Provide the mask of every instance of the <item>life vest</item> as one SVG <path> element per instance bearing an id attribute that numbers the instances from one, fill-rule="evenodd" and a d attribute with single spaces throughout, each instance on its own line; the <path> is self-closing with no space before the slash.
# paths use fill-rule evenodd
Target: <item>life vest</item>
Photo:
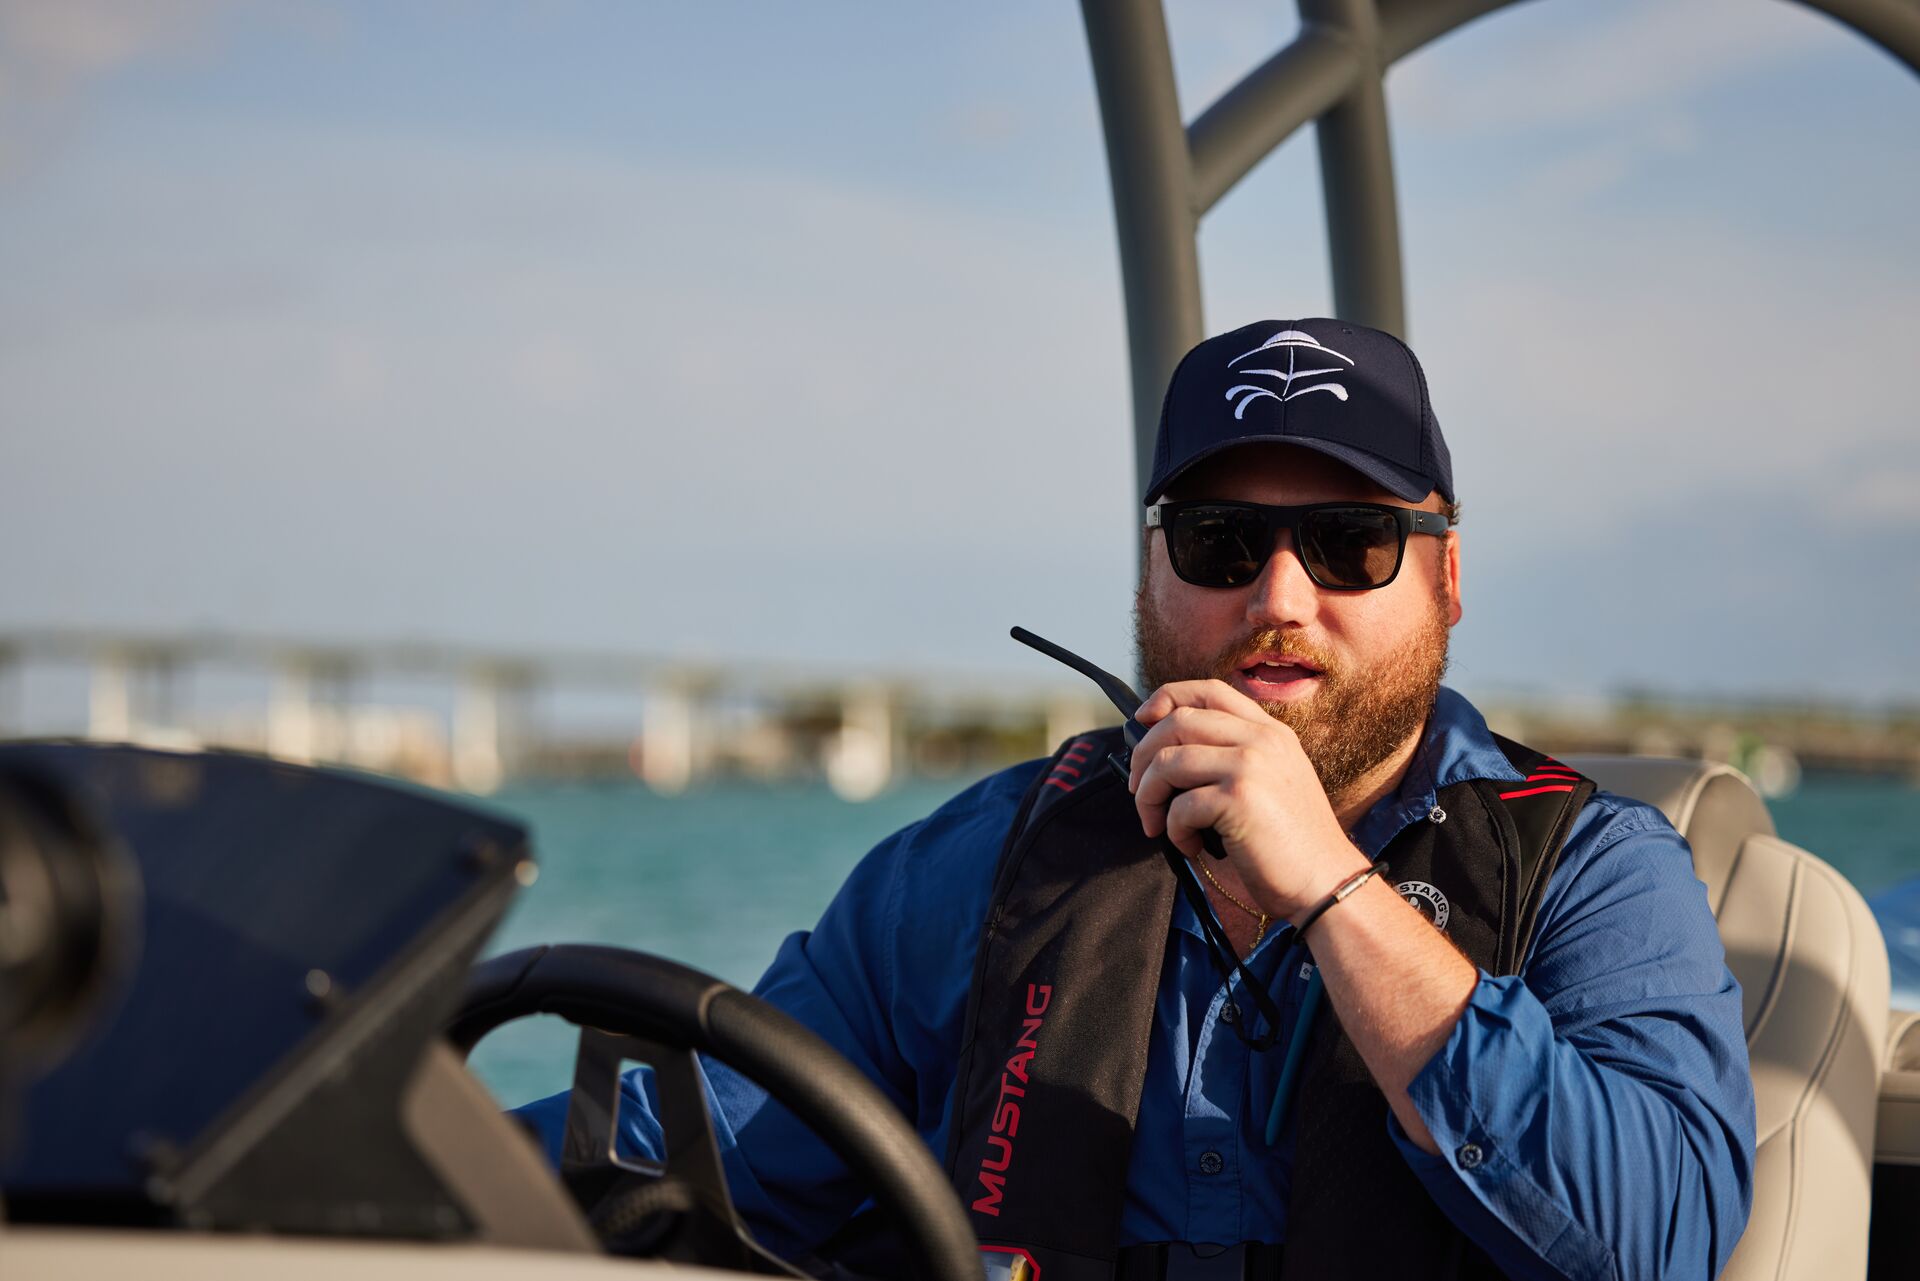
<path id="1" fill-rule="evenodd" d="M 1049 1281 L 1112 1281 L 1133 1138 L 1176 886 L 1158 845 L 1143 836 L 1132 798 L 1105 758 L 1125 749 L 1114 729 L 1071 740 L 1032 785 L 1003 848 L 977 958 L 954 1094 L 948 1173 L 983 1247 L 1009 1275 Z M 1328 1004 L 1313 1028 L 1294 1105 L 1294 1170 L 1280 1274 L 1286 1278 L 1493 1276 L 1493 1266 L 1434 1205 L 1388 1136 L 1386 1102 Z M 1391 878 L 1411 900 L 1446 904 L 1445 932 L 1476 966 L 1498 976 L 1517 972 L 1566 833 L 1595 785 L 1543 754 L 1496 736 L 1502 750 L 1528 781 L 1471 779 L 1440 789 L 1434 811 L 1396 836 L 1385 852 Z"/>

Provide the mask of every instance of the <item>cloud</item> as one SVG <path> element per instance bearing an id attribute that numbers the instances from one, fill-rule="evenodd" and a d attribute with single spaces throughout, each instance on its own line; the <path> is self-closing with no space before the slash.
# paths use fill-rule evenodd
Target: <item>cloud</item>
<path id="1" fill-rule="evenodd" d="M 1639 508 L 1632 520 L 1609 525 L 1589 521 L 1590 508 L 1569 508 L 1558 522 L 1495 520 L 1493 530 L 1470 518 L 1465 549 L 1466 619 L 1458 635 L 1456 682 L 1474 689 L 1517 683 L 1594 694 L 1635 686 L 1692 694 L 1767 695 L 1782 699 L 1875 699 L 1915 690 L 1910 645 L 1920 573 L 1907 551 L 1920 536 L 1920 518 L 1907 511 L 1871 521 L 1861 512 L 1839 522 L 1817 500 L 1820 481 L 1762 486 L 1716 484 L 1708 477 L 1681 503 Z"/>
<path id="2" fill-rule="evenodd" d="M 376 404 L 389 388 L 391 375 L 387 361 L 376 343 L 361 335 L 346 333 L 335 338 L 331 345 L 331 388 L 344 406 L 363 406 Z"/>
<path id="3" fill-rule="evenodd" d="M 1582 15 L 1587 27 L 1570 32 L 1567 21 L 1533 18 L 1524 9 L 1475 24 L 1471 32 L 1399 64 L 1391 79 L 1396 118 L 1423 130 L 1453 134 L 1504 133 L 1572 126 L 1590 128 L 1618 118 L 1651 112 L 1664 114 L 1727 81 L 1858 40 L 1831 21 L 1787 3 L 1756 4 L 1751 0 L 1636 0 L 1591 7 Z M 1475 74 L 1462 76 L 1460 63 L 1472 61 Z"/>
<path id="4" fill-rule="evenodd" d="M 602 387 L 602 380 L 588 340 L 552 334 L 541 334 L 528 339 L 513 353 L 508 366 L 510 380 L 538 407 L 560 409 L 577 407 L 597 399 Z"/>
<path id="5" fill-rule="evenodd" d="M 1836 23 L 1790 3 L 1757 3 L 1753 0 L 1614 0 L 1588 7 L 1524 6 L 1491 15 L 1394 66 L 1389 77 L 1396 126 L 1450 134 L 1499 134 L 1593 123 L 1646 112 L 1673 117 L 1673 107 L 1704 95 L 1732 79 L 1858 41 Z M 1189 120 L 1298 34 L 1297 17 L 1260 0 L 1199 0 L 1169 8 L 1168 25 L 1184 109 Z"/>
<path id="6" fill-rule="evenodd" d="M 1857 457 L 1894 448 L 1912 432 L 1904 377 L 1911 334 L 1920 328 L 1914 264 L 1849 259 L 1845 251 L 1713 225 L 1666 222 L 1656 228 L 1617 225 L 1572 238 L 1583 252 L 1538 269 L 1532 261 L 1487 262 L 1484 248 L 1424 275 L 1416 339 L 1433 376 L 1436 405 L 1458 439 L 1455 458 L 1474 461 L 1472 487 L 1536 496 L 1526 506 L 1544 516 L 1569 491 L 1608 503 L 1619 514 L 1681 502 L 1707 478 L 1760 487 L 1799 480 L 1817 492 Z"/>
<path id="7" fill-rule="evenodd" d="M 0 470 L 0 503 L 11 529 L 50 528 L 76 494 L 95 515 L 88 538 L 48 553 L 16 539 L 0 557 L 34 584 L 11 597 L 16 618 L 77 598 L 104 612 L 243 619 L 257 630 L 461 635 L 479 642 L 626 645 L 741 654 L 772 628 L 782 656 L 946 659 L 1000 648 L 1005 622 L 1094 617 L 1120 634 L 1128 569 L 1125 351 L 1108 242 L 872 187 L 799 175 L 403 137 L 268 136 L 235 123 L 196 144 L 222 156 L 115 157 L 116 207 L 141 220 L 139 236 L 100 227 L 46 288 L 67 297 L 67 324 L 30 354 L 0 347 L 0 418 L 21 425 L 29 446 Z M 235 262 L 275 261 L 291 275 L 291 307 L 269 315 L 193 305 L 218 293 L 178 287 L 166 312 L 127 315 L 105 284 L 176 262 L 220 275 Z M 1036 549 L 1090 536 L 1089 524 L 1114 535 L 1063 570 Z M 0 327 L 27 330 L 41 297 L 0 296 Z M 166 583 L 159 597 L 112 583 Z M 213 241 L 201 209 L 221 211 Z"/>
<path id="8" fill-rule="evenodd" d="M 1514 187 L 1512 197 L 1539 211 L 1560 210 L 1580 206 L 1594 198 L 1614 190 L 1636 175 L 1650 159 L 1692 154 L 1699 146 L 1699 128 L 1690 116 L 1678 111 L 1670 115 L 1630 122 L 1610 134 L 1560 149 L 1521 177 Z"/>
<path id="9" fill-rule="evenodd" d="M 948 141 L 962 147 L 986 149 L 1002 148 L 1015 141 L 1020 135 L 1022 121 L 1019 113 L 1006 104 L 998 101 L 977 101 L 959 106 L 948 112 L 943 122 L 941 132 Z"/>
<path id="10" fill-rule="evenodd" d="M 1191 121 L 1243 78 L 1296 37 L 1300 26 L 1297 15 L 1288 11 L 1292 7 L 1277 5 L 1260 0 L 1200 0 L 1168 6 L 1167 25 L 1183 113 Z"/>
<path id="11" fill-rule="evenodd" d="M 39 146 L 62 129 L 88 87 L 100 79 L 142 60 L 173 54 L 190 45 L 232 0 L 0 0 L 0 122 L 0 176 L 18 167 Z"/>
<path id="12" fill-rule="evenodd" d="M 63 0 L 55 5 L 38 0 L 7 0 L 0 4 L 0 48 L 4 48 L 7 79 L 26 90 L 48 95 L 69 91 L 85 80 L 109 72 L 150 54 L 176 46 L 225 4 L 227 0 Z"/>
<path id="13" fill-rule="evenodd" d="M 479 644 L 625 647 L 843 662 L 1028 661 L 1003 640 L 1010 621 L 1081 643 L 1120 667 L 1133 551 L 1126 350 L 1104 173 L 1036 147 L 1038 107 L 1013 97 L 1023 147 L 1079 177 L 956 194 L 899 171 L 806 174 L 807 159 L 625 137 L 599 151 L 511 130 L 260 124 L 207 112 L 167 120 L 164 149 L 110 130 L 8 213 L 0 268 L 0 420 L 8 424 L 0 483 L 7 618 L 168 625 L 181 617 L 292 632 L 458 636 Z M 1428 182 L 1416 159 L 1404 208 L 1413 328 L 1458 465 L 1468 509 L 1470 629 L 1498 623 L 1486 667 L 1558 675 L 1540 620 L 1559 615 L 1580 631 L 1582 671 L 1716 674 L 1716 609 L 1759 628 L 1786 578 L 1846 601 L 1848 679 L 1911 691 L 1914 675 L 1876 647 L 1915 631 L 1914 574 L 1877 560 L 1918 478 L 1885 462 L 1912 430 L 1901 381 L 1920 322 L 1920 270 L 1905 240 L 1754 223 L 1786 191 L 1776 167 L 1744 191 L 1717 169 L 1599 217 L 1585 201 L 1649 155 L 1690 155 L 1696 106 L 1676 81 L 1668 94 L 1586 140 L 1540 148 L 1555 164 Z M 1251 179 L 1209 224 L 1203 255 L 1212 327 L 1324 305 L 1325 251 L 1312 146 L 1295 146 Z M 1869 182 L 1821 181 L 1833 205 L 1910 206 L 1877 153 Z M 1255 35 L 1232 47 L 1245 6 L 1218 10 L 1217 75 L 1267 51 Z M 1502 56 L 1453 80 L 1469 95 L 1478 75 L 1533 74 Z M 1691 545 L 1717 557 L 1713 578 L 1687 577 Z M 1789 122 L 1770 143 L 1806 155 Z M 1813 552 L 1776 563 L 1774 540 Z M 1804 634 L 1782 652 L 1810 666 Z"/>
<path id="14" fill-rule="evenodd" d="M 1835 527 L 1846 530 L 1874 529 L 1895 526 L 1902 526 L 1905 532 L 1900 544 L 1904 560 L 1912 561 L 1906 553 L 1920 533 L 1920 469 L 1905 461 L 1894 461 L 1878 455 L 1858 457 L 1849 483 L 1836 492 L 1827 506 L 1827 517 Z"/>

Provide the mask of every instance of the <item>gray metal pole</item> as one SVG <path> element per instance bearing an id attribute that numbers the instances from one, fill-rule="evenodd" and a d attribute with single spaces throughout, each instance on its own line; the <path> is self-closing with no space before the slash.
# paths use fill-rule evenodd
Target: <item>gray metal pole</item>
<path id="1" fill-rule="evenodd" d="M 1381 31 L 1373 0 L 1299 0 L 1303 23 L 1329 33 L 1351 47 L 1359 65 L 1354 85 L 1339 103 L 1320 117 L 1317 127 L 1336 316 L 1405 337 L 1406 325 L 1397 205 L 1382 74 Z"/>
<path id="2" fill-rule="evenodd" d="M 1083 0 L 1082 7 L 1103 121 L 1114 202 L 1128 326 L 1134 417 L 1136 495 L 1149 479 L 1161 397 L 1177 360 L 1202 337 L 1202 316 L 1191 171 L 1160 0 Z"/>
<path id="3" fill-rule="evenodd" d="M 1082 0 L 1109 158 L 1127 311 L 1132 378 L 1137 487 L 1145 487 L 1161 393 L 1176 361 L 1203 333 L 1195 238 L 1198 217 L 1298 127 L 1317 116 L 1337 315 L 1404 335 L 1406 326 L 1395 187 L 1382 75 L 1395 61 L 1465 24 L 1519 0 L 1300 0 L 1303 33 L 1196 120 L 1190 131 L 1183 131 L 1160 0 Z M 1797 0 L 1859 32 L 1920 74 L 1920 0 Z"/>
<path id="4" fill-rule="evenodd" d="M 1361 62 L 1353 46 L 1328 27 L 1308 27 L 1290 44 L 1226 93 L 1188 128 L 1188 136 L 1193 165 L 1195 210 L 1202 215 L 1247 173 L 1303 125 L 1319 117 L 1346 96 L 1358 82 Z"/>
<path id="5" fill-rule="evenodd" d="M 1383 38 L 1383 62 L 1388 65 L 1461 26 L 1519 0 L 1377 0 Z M 1806 7 L 1823 12 L 1879 46 L 1920 75 L 1920 0 L 1795 0 Z"/>
<path id="6" fill-rule="evenodd" d="M 1920 74 L 1920 0 L 1799 0 L 1805 5 L 1825 13 L 1879 45 L 1917 74 Z"/>
<path id="7" fill-rule="evenodd" d="M 1479 17 L 1518 2 L 1518 0 L 1378 0 L 1379 21 L 1383 37 L 1383 64 L 1389 65 L 1426 44 Z"/>

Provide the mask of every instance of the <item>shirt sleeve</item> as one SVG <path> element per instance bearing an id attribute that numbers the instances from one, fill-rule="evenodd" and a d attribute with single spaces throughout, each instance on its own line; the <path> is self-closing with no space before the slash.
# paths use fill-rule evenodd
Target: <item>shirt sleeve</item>
<path id="1" fill-rule="evenodd" d="M 813 931 L 791 934 L 753 992 L 805 1025 L 877 1085 L 941 1155 L 945 1103 L 958 1050 L 975 953 L 1001 845 L 1028 784 L 1039 762 L 993 776 L 874 848 L 851 873 Z M 790 1258 L 813 1251 L 850 1218 L 871 1193 L 812 1131 L 745 1077 L 712 1059 L 702 1058 L 708 1104 L 734 1204 L 762 1244 Z M 651 1070 L 641 1068 L 623 1077 L 617 1140 L 622 1152 L 656 1161 L 664 1148 Z M 557 1164 L 568 1096 L 560 1094 L 525 1105 L 516 1114 L 535 1128 Z"/>
<path id="2" fill-rule="evenodd" d="M 1740 996 L 1686 843 L 1656 811 L 1603 796 L 1589 806 L 1568 842 L 1542 908 L 1533 948 L 1521 976 L 1481 976 L 1465 1012 L 1442 1048 L 1409 1086 L 1410 1098 L 1440 1150 L 1438 1157 L 1419 1150 L 1395 1119 L 1388 1126 L 1405 1158 L 1439 1205 L 1510 1277 L 1700 1277 L 1717 1275 L 1745 1227 L 1750 1204 L 1755 1122 Z"/>

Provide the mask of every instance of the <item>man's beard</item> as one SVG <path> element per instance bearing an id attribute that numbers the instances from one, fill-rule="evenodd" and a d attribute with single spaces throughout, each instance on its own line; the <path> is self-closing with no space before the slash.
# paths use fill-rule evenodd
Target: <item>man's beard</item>
<path id="1" fill-rule="evenodd" d="M 1136 642 L 1147 687 L 1154 690 L 1171 681 L 1216 678 L 1226 681 L 1257 654 L 1282 655 L 1306 660 L 1321 669 L 1312 697 L 1298 702 L 1260 701 L 1259 705 L 1271 716 L 1294 730 L 1328 797 L 1337 802 L 1421 729 L 1432 708 L 1447 664 L 1449 635 L 1444 596 L 1437 594 L 1423 626 L 1372 672 L 1344 668 L 1292 630 L 1258 629 L 1204 660 L 1193 659 L 1183 650 L 1177 623 L 1152 615 L 1144 581 L 1135 605 Z"/>

